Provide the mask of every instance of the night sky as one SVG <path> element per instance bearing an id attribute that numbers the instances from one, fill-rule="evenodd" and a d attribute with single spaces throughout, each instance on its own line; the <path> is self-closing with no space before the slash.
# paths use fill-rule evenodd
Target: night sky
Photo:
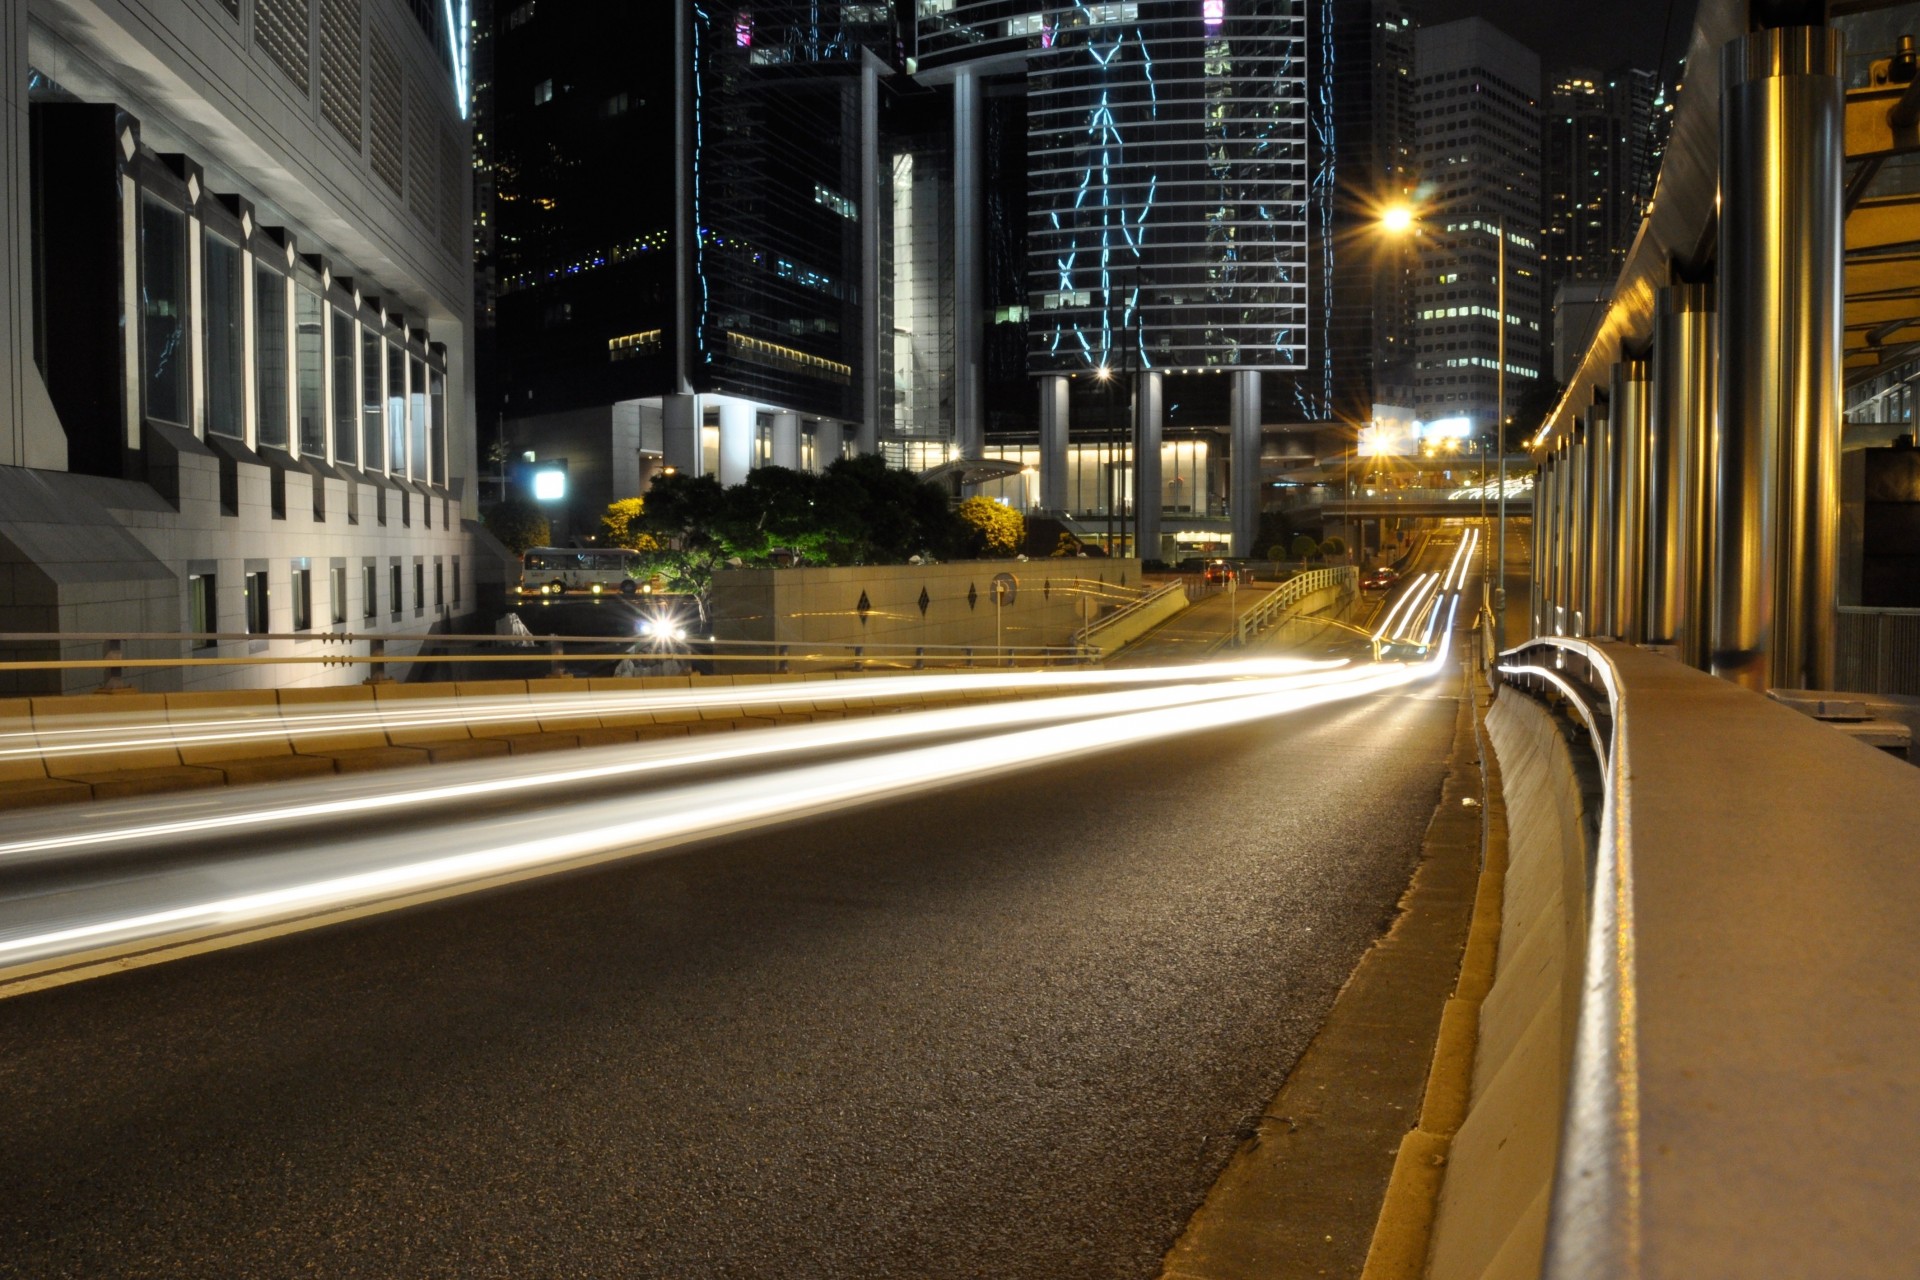
<path id="1" fill-rule="evenodd" d="M 1671 9 L 1672 21 L 1666 49 L 1669 65 L 1684 53 L 1691 32 L 1696 0 L 1413 0 L 1420 22 L 1429 25 L 1469 16 L 1482 16 L 1541 54 L 1544 73 L 1575 65 L 1607 70 L 1626 62 L 1651 68 L 1661 55 L 1662 28 Z"/>

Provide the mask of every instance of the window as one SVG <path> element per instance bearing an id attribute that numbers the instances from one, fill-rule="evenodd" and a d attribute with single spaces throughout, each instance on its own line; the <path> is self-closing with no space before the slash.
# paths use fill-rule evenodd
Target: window
<path id="1" fill-rule="evenodd" d="M 371 560 L 363 566 L 363 619 L 370 621 L 378 617 L 378 576 L 377 567 Z"/>
<path id="2" fill-rule="evenodd" d="M 308 563 L 303 560 L 295 560 L 292 571 L 292 631 L 308 631 L 312 625 L 312 574 Z"/>
<path id="3" fill-rule="evenodd" d="M 331 603 L 331 620 L 334 625 L 343 626 L 347 623 L 348 610 L 347 589 L 347 568 L 343 563 L 331 566 L 330 575 Z"/>
<path id="4" fill-rule="evenodd" d="M 445 564 L 436 556 L 434 563 L 434 604 L 437 609 L 444 608 L 446 603 L 445 590 Z"/>
<path id="5" fill-rule="evenodd" d="M 534 87 L 533 96 L 534 105 L 542 105 L 551 101 L 554 95 L 553 88 L 553 82 L 550 78 L 540 82 Z"/>
<path id="6" fill-rule="evenodd" d="M 295 290 L 296 376 L 296 410 L 299 427 L 298 446 L 303 456 L 324 457 L 326 448 L 326 433 L 323 378 L 323 334 L 324 311 L 319 294 L 302 287 Z"/>
<path id="7" fill-rule="evenodd" d="M 285 449 L 288 445 L 288 392 L 289 370 L 287 329 L 288 315 L 288 280 L 265 266 L 257 265 L 254 272 L 255 378 L 258 440 L 261 445 Z"/>
<path id="8" fill-rule="evenodd" d="M 447 375 L 437 370 L 429 373 L 429 396 L 430 430 L 429 460 L 435 480 L 445 487 L 449 473 L 445 383 Z M 443 504 L 443 526 L 448 524 Z"/>
<path id="9" fill-rule="evenodd" d="M 397 620 L 403 609 L 403 587 L 402 566 L 396 558 L 391 562 L 389 575 L 390 583 L 390 604 L 393 617 Z"/>
<path id="10" fill-rule="evenodd" d="M 603 118 L 615 118 L 627 113 L 630 108 L 630 99 L 628 94 L 620 93 L 611 96 L 603 101 L 601 108 L 601 114 Z"/>
<path id="11" fill-rule="evenodd" d="M 413 564 L 413 603 L 416 614 L 422 613 L 425 606 L 425 567 L 422 559 L 416 558 Z"/>
<path id="12" fill-rule="evenodd" d="M 432 482 L 431 463 L 427 448 L 428 433 L 426 367 L 418 358 L 408 361 L 409 372 L 408 401 L 410 477 L 423 484 Z"/>
<path id="13" fill-rule="evenodd" d="M 356 400 L 356 370 L 357 348 L 355 326 L 351 318 L 341 311 L 331 311 L 332 335 L 332 375 L 335 461 L 342 466 L 356 466 L 359 461 Z"/>
<path id="14" fill-rule="evenodd" d="M 387 470 L 390 475 L 403 476 L 408 474 L 407 456 L 406 397 L 407 364 L 404 353 L 398 346 L 389 343 L 387 353 L 387 441 L 388 447 Z"/>
<path id="15" fill-rule="evenodd" d="M 205 314 L 206 432 L 240 439 L 244 434 L 243 408 L 244 376 L 242 265 L 239 247 L 208 231 L 203 240 L 203 267 Z"/>
<path id="16" fill-rule="evenodd" d="M 452 603 L 456 608 L 461 604 L 461 561 L 458 555 L 451 557 L 452 591 Z"/>
<path id="17" fill-rule="evenodd" d="M 153 199 L 143 199 L 140 212 L 141 317 L 146 417 L 182 424 L 189 422 L 186 332 L 187 288 L 186 222 L 183 214 Z"/>
<path id="18" fill-rule="evenodd" d="M 246 629 L 250 634 L 266 634 L 270 629 L 268 573 L 263 570 L 247 571 L 243 578 L 244 586 Z"/>
<path id="19" fill-rule="evenodd" d="M 366 471 L 377 472 L 386 469 L 382 431 L 384 371 L 382 359 L 384 345 L 375 331 L 364 327 L 361 332 L 362 402 L 362 443 L 361 466 Z"/>
<path id="20" fill-rule="evenodd" d="M 510 13 L 508 19 L 508 30 L 517 29 L 533 18 L 536 6 L 534 0 L 527 1 L 515 7 Z"/>
<path id="21" fill-rule="evenodd" d="M 216 576 L 211 572 L 189 574 L 187 599 L 188 609 L 188 632 L 201 635 L 218 631 L 217 610 Z M 195 647 L 213 647 L 214 640 L 201 638 L 194 641 Z"/>

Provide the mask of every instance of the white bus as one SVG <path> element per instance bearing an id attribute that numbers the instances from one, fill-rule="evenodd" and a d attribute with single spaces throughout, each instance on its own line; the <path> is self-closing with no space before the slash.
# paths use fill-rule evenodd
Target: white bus
<path id="1" fill-rule="evenodd" d="M 555 596 L 573 593 L 597 595 L 615 593 L 626 595 L 655 592 L 663 585 L 658 581 L 636 576 L 642 569 L 633 553 L 623 548 L 575 548 L 535 547 L 525 551 L 521 557 L 522 569 L 517 591 L 519 596 Z"/>

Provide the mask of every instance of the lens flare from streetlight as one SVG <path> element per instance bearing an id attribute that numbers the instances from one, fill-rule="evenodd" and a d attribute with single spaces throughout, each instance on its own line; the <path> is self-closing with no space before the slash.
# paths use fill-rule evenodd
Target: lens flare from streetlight
<path id="1" fill-rule="evenodd" d="M 1386 208 L 1382 213 L 1380 223 L 1383 230 L 1391 234 L 1400 235 L 1411 230 L 1414 220 L 1411 208 L 1405 205 L 1394 205 Z"/>

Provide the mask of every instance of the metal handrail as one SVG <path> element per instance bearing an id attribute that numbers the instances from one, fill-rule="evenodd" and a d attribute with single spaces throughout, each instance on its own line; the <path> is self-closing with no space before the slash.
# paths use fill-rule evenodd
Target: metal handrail
<path id="1" fill-rule="evenodd" d="M 1588 730 L 1601 769 L 1603 808 L 1589 899 L 1589 919 L 1579 1008 L 1558 1163 L 1552 1190 L 1549 1239 L 1543 1275 L 1560 1280 L 1632 1276 L 1638 1273 L 1640 1188 L 1638 1043 L 1635 1019 L 1635 952 L 1631 802 L 1627 698 L 1616 668 L 1598 644 L 1568 637 L 1538 637 L 1502 653 L 1496 672 L 1506 683 L 1537 696 L 1550 690 L 1564 700 Z"/>
<path id="2" fill-rule="evenodd" d="M 1276 617 L 1309 596 L 1319 591 L 1343 587 L 1358 590 L 1358 569 L 1353 566 L 1340 566 L 1335 568 L 1310 570 L 1290 578 L 1270 592 L 1258 604 L 1236 619 L 1233 642 L 1236 647 L 1244 646 L 1248 640 L 1273 622 Z"/>
<path id="3" fill-rule="evenodd" d="M 1111 613 L 1075 631 L 1071 636 L 1075 645 L 1084 648 L 1095 634 L 1117 623 L 1175 591 L 1184 590 L 1186 583 L 1175 581 L 1157 587 L 1120 606 Z"/>

